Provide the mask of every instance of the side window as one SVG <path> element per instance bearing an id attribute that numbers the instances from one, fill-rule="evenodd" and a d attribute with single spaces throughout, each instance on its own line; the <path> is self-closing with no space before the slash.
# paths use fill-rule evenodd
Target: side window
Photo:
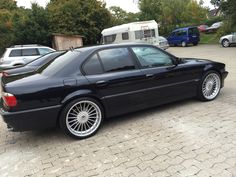
<path id="1" fill-rule="evenodd" d="M 127 31 L 126 33 L 122 33 L 122 40 L 128 40 L 129 38 L 129 33 Z"/>
<path id="2" fill-rule="evenodd" d="M 12 50 L 9 55 L 9 57 L 17 57 L 21 56 L 21 51 L 22 53 L 21 49 L 15 49 L 17 50 Z"/>
<path id="3" fill-rule="evenodd" d="M 113 49 L 109 49 L 103 50 L 99 52 L 98 53 L 102 62 L 105 72 L 122 71 L 126 70 L 130 70 L 135 69 L 135 65 L 134 65 L 132 57 L 130 54 L 129 50 L 126 48 L 115 48 Z"/>
<path id="4" fill-rule="evenodd" d="M 52 50 L 47 48 L 38 48 L 38 50 L 40 54 L 41 55 L 42 55 L 52 52 Z"/>
<path id="5" fill-rule="evenodd" d="M 104 36 L 104 43 L 106 44 L 113 43 L 114 42 L 116 38 L 116 34 L 112 34 L 114 35 L 110 35 Z"/>
<path id="6" fill-rule="evenodd" d="M 103 73 L 103 70 L 99 60 L 97 54 L 94 55 L 87 60 L 83 66 L 83 71 L 84 71 L 86 75 L 92 75 L 99 74 Z"/>
<path id="7" fill-rule="evenodd" d="M 132 47 L 133 52 L 134 52 L 138 59 L 140 63 L 143 68 L 153 67 L 157 67 L 173 65 L 173 62 L 170 56 L 166 54 L 160 50 L 157 49 L 152 47 Z"/>
<path id="8" fill-rule="evenodd" d="M 31 48 L 29 49 L 22 49 L 22 56 L 35 56 L 39 55 L 37 49 L 35 48 Z"/>

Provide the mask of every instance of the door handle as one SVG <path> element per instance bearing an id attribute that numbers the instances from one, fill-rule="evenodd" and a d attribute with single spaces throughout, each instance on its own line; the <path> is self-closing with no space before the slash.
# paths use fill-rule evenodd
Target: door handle
<path id="1" fill-rule="evenodd" d="M 99 81 L 98 82 L 97 80 L 96 85 L 102 87 L 108 85 L 108 82 L 103 80 Z"/>
<path id="2" fill-rule="evenodd" d="M 149 78 L 153 78 L 154 76 L 154 74 L 146 74 L 146 77 Z"/>

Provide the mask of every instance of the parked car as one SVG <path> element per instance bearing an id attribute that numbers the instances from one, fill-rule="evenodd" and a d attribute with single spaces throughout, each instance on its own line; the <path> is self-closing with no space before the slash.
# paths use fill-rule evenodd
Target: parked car
<path id="1" fill-rule="evenodd" d="M 209 33 L 214 32 L 216 32 L 223 24 L 223 22 L 217 22 L 213 24 L 211 26 L 205 30 L 205 32 Z"/>
<path id="2" fill-rule="evenodd" d="M 32 61 L 25 65 L 17 67 L 7 69 L 3 71 L 5 77 L 6 76 L 18 74 L 21 74 L 35 71 L 36 70 L 40 67 L 49 62 L 53 60 L 64 53 L 66 52 L 64 51 L 57 51 L 49 53 L 48 53 Z"/>
<path id="3" fill-rule="evenodd" d="M 224 47 L 228 47 L 232 44 L 236 44 L 236 32 L 233 33 L 228 35 L 226 35 L 221 37 L 219 41 L 220 44 Z"/>
<path id="4" fill-rule="evenodd" d="M 206 32 L 207 28 L 209 28 L 209 26 L 205 25 L 202 25 L 198 26 L 198 28 L 199 32 L 203 32 L 202 33 Z"/>
<path id="5" fill-rule="evenodd" d="M 173 31 L 167 39 L 170 45 L 182 45 L 180 46 L 185 47 L 189 44 L 198 45 L 198 44 L 200 40 L 200 36 L 199 31 L 197 27 L 186 27 L 184 28 L 180 28 Z"/>
<path id="6" fill-rule="evenodd" d="M 2 78 L 2 90 L 1 107 L 0 112 L 7 125 L 15 131 L 20 131 L 53 127 L 59 124 L 62 130 L 67 134 L 75 138 L 86 138 L 95 134 L 98 130 L 105 118 L 107 118 L 171 102 L 188 98 L 197 97 L 201 100 L 206 101 L 210 101 L 215 99 L 224 85 L 224 80 L 228 73 L 225 69 L 225 64 L 208 60 L 188 58 L 178 58 L 159 48 L 148 44 L 110 44 L 71 50 L 45 65 L 34 73 L 24 74 L 6 77 Z"/>
<path id="7" fill-rule="evenodd" d="M 20 66 L 24 65 L 37 58 L 47 53 L 55 51 L 54 49 L 45 46 L 37 45 L 16 45 L 9 48 L 8 47 L 0 60 L 0 66 L 3 68 L 9 68 L 15 66 Z"/>
<path id="8" fill-rule="evenodd" d="M 162 36 L 160 36 L 158 37 L 159 41 L 159 46 L 157 46 L 164 50 L 165 50 L 169 48 L 169 44 L 167 39 L 164 37 Z"/>

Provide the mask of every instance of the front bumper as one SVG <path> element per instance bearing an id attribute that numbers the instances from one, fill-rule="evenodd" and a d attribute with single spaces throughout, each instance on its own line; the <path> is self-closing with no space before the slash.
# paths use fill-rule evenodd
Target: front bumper
<path id="1" fill-rule="evenodd" d="M 58 106 L 53 106 L 42 108 L 35 109 L 22 111 L 13 112 L 9 112 L 5 111 L 1 108 L 0 109 L 0 113 L 2 116 L 4 121 L 7 125 L 7 127 L 12 129 L 14 131 L 20 131 L 35 130 L 48 128 L 55 127 L 57 123 L 57 120 L 61 106 L 57 105 Z"/>

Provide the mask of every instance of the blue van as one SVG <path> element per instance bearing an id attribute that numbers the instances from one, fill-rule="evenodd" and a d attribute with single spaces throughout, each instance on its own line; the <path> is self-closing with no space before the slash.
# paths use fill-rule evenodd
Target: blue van
<path id="1" fill-rule="evenodd" d="M 189 44 L 198 45 L 198 44 L 200 40 L 200 36 L 199 31 L 197 27 L 187 27 L 183 28 L 175 29 L 170 35 L 167 39 L 170 45 L 180 45 L 184 47 L 185 47 Z"/>

